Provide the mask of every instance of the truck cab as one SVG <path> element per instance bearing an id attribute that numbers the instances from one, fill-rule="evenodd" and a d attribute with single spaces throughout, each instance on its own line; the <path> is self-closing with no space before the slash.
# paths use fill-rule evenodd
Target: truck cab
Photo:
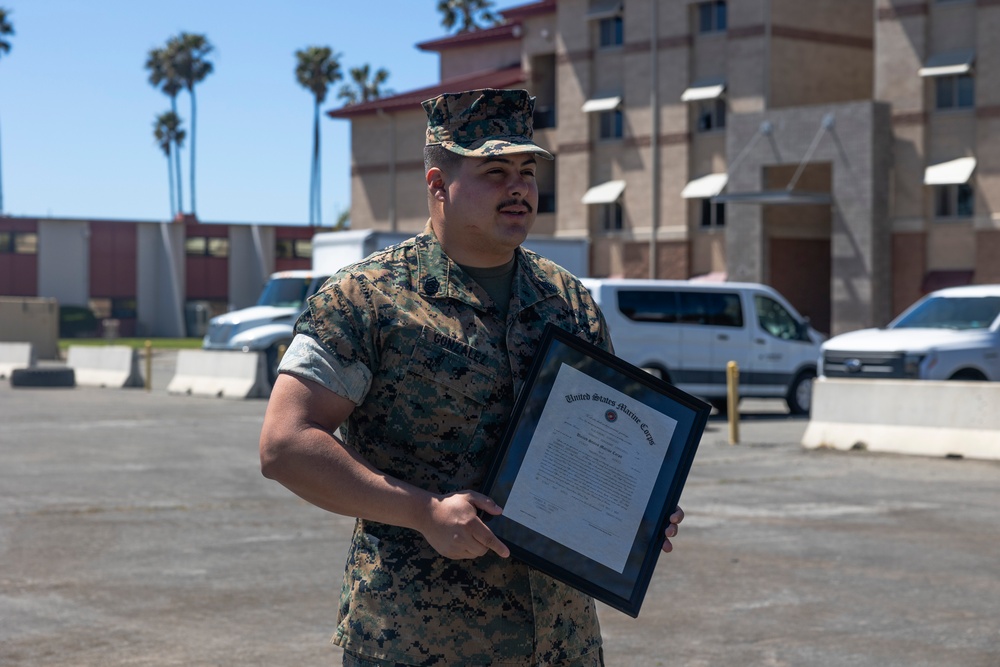
<path id="1" fill-rule="evenodd" d="M 210 320 L 202 345 L 203 349 L 210 350 L 256 351 L 265 352 L 268 372 L 268 379 L 273 385 L 282 350 L 292 341 L 294 323 L 306 306 L 306 299 L 317 292 L 330 275 L 309 270 L 291 270 L 272 274 L 262 291 L 256 305 L 217 316 Z"/>

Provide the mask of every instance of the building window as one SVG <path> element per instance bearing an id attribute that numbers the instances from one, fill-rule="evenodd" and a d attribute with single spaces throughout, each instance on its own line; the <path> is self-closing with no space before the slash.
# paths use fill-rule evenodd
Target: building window
<path id="1" fill-rule="evenodd" d="M 229 239 L 224 237 L 188 237 L 185 241 L 185 253 L 190 256 L 206 256 L 220 258 L 225 258 L 229 256 Z"/>
<path id="2" fill-rule="evenodd" d="M 966 182 L 962 184 L 943 185 L 934 186 L 935 212 L 935 218 L 972 218 L 974 211 L 974 192 L 972 186 Z"/>
<path id="3" fill-rule="evenodd" d="M 555 193 L 539 193 L 538 198 L 537 213 L 552 213 L 556 211 L 556 197 Z"/>
<path id="4" fill-rule="evenodd" d="M 623 113 L 619 108 L 612 110 L 599 113 L 599 139 L 615 139 L 623 137 Z"/>
<path id="5" fill-rule="evenodd" d="M 598 23 L 599 38 L 598 42 L 600 48 L 610 48 L 623 45 L 623 20 L 621 16 L 612 17 L 601 19 Z"/>
<path id="6" fill-rule="evenodd" d="M 299 239 L 295 241 L 294 245 L 295 257 L 306 259 L 311 259 L 313 248 L 312 239 Z"/>
<path id="7" fill-rule="evenodd" d="M 726 2 L 723 0 L 714 0 L 707 2 L 702 2 L 697 5 L 698 11 L 698 31 L 701 33 L 725 32 L 727 28 L 727 13 Z"/>
<path id="8" fill-rule="evenodd" d="M 37 234 L 33 232 L 0 232 L 0 253 L 33 255 L 37 254 L 38 243 Z"/>
<path id="9" fill-rule="evenodd" d="M 697 115 L 697 130 L 700 132 L 706 132 L 723 129 L 726 125 L 726 107 L 724 99 L 720 98 L 698 102 L 696 109 Z"/>
<path id="10" fill-rule="evenodd" d="M 724 227 L 725 223 L 725 204 L 720 202 L 714 203 L 708 198 L 701 199 L 700 216 L 699 224 L 701 228 L 707 229 L 720 227 Z"/>
<path id="11" fill-rule="evenodd" d="M 276 259 L 308 259 L 312 257 L 312 239 L 277 239 L 276 246 Z"/>
<path id="12" fill-rule="evenodd" d="M 975 104 L 975 90 L 973 77 L 969 74 L 954 75 L 935 77 L 936 99 L 935 107 L 940 110 L 964 108 L 973 108 Z"/>
<path id="13" fill-rule="evenodd" d="M 619 231 L 623 229 L 623 207 L 619 201 L 603 204 L 599 207 L 603 231 Z"/>
<path id="14" fill-rule="evenodd" d="M 557 126 L 555 108 L 550 106 L 536 107 L 533 112 L 533 128 L 536 130 L 549 128 L 553 128 Z"/>

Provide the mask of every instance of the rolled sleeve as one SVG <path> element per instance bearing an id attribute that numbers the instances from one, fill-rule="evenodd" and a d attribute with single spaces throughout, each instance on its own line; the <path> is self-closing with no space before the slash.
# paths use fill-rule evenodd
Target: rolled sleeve
<path id="1" fill-rule="evenodd" d="M 333 392 L 357 404 L 362 402 L 370 387 L 372 376 L 368 368 L 358 363 L 347 366 L 342 365 L 317 339 L 301 333 L 295 335 L 280 363 L 278 369 L 279 373 L 285 373 L 318 383 Z"/>

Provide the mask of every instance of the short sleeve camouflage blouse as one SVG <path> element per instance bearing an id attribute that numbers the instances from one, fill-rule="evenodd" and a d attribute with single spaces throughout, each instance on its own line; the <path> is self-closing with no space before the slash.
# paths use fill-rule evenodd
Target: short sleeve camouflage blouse
<path id="1" fill-rule="evenodd" d="M 550 322 L 606 349 L 611 348 L 605 321 L 586 289 L 570 273 L 530 251 L 519 249 L 506 321 L 485 291 L 447 257 L 429 226 L 422 234 L 338 272 L 310 302 L 295 330 L 319 342 L 342 386 L 357 388 L 347 397 L 359 404 L 340 430 L 345 440 L 380 470 L 436 493 L 479 488 L 498 446 L 545 324 Z M 601 639 L 593 600 L 513 559 L 502 559 L 491 553 L 475 560 L 451 560 L 439 556 L 418 532 L 359 519 L 348 556 L 335 643 L 363 656 L 411 665 L 533 667 L 593 656 L 596 665 Z M 297 372 L 284 365 L 281 372 Z"/>

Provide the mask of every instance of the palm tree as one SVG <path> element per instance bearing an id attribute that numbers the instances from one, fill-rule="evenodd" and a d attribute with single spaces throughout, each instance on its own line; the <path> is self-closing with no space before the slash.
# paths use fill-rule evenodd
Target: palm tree
<path id="1" fill-rule="evenodd" d="M 145 65 L 146 69 L 150 71 L 148 82 L 156 88 L 160 88 L 170 99 L 172 114 L 179 119 L 177 112 L 177 96 L 183 88 L 183 82 L 175 70 L 168 50 L 164 48 L 154 48 L 149 51 Z M 173 160 L 176 173 L 176 208 L 172 205 L 171 209 L 178 213 L 183 212 L 183 205 L 181 171 L 180 144 L 177 143 L 173 152 Z"/>
<path id="2" fill-rule="evenodd" d="M 342 79 L 339 59 L 341 54 L 334 54 L 330 47 L 311 46 L 295 52 L 296 62 L 295 75 L 298 83 L 310 91 L 314 97 L 313 149 L 310 182 L 310 211 L 309 215 L 310 225 L 321 225 L 320 130 L 320 105 L 324 102 L 330 85 Z"/>
<path id="3" fill-rule="evenodd" d="M 437 10 L 442 13 L 442 24 L 445 29 L 451 31 L 457 24 L 459 33 L 469 32 L 499 24 L 499 17 L 491 11 L 493 0 L 438 0 Z"/>
<path id="4" fill-rule="evenodd" d="M 0 54 L 6 54 L 10 52 L 11 48 L 11 43 L 4 37 L 14 35 L 13 26 L 9 19 L 10 11 L 5 8 L 0 7 Z M 2 177 L 0 175 L 0 214 L 2 214 L 3 210 Z"/>
<path id="5" fill-rule="evenodd" d="M 346 105 L 356 104 L 378 99 L 387 94 L 391 94 L 390 90 L 381 87 L 389 77 L 389 72 L 381 67 L 371 75 L 369 63 L 362 66 L 351 68 L 349 73 L 352 84 L 346 84 L 342 86 L 337 97 L 344 100 Z"/>
<path id="6" fill-rule="evenodd" d="M 213 72 L 213 64 L 205 59 L 214 48 L 205 35 L 182 32 L 177 36 L 170 39 L 167 45 L 167 51 L 174 71 L 189 93 L 191 108 L 191 144 L 189 177 L 190 175 L 190 212 L 196 214 L 195 170 L 196 102 L 194 86 L 202 81 Z"/>
<path id="7" fill-rule="evenodd" d="M 158 145 L 167 157 L 170 199 L 171 219 L 175 218 L 180 211 L 175 206 L 174 191 L 175 193 L 174 174 L 172 162 L 172 150 L 175 145 L 179 149 L 186 135 L 185 131 L 181 129 L 181 120 L 174 111 L 168 111 L 157 115 L 154 124 L 154 136 Z"/>

